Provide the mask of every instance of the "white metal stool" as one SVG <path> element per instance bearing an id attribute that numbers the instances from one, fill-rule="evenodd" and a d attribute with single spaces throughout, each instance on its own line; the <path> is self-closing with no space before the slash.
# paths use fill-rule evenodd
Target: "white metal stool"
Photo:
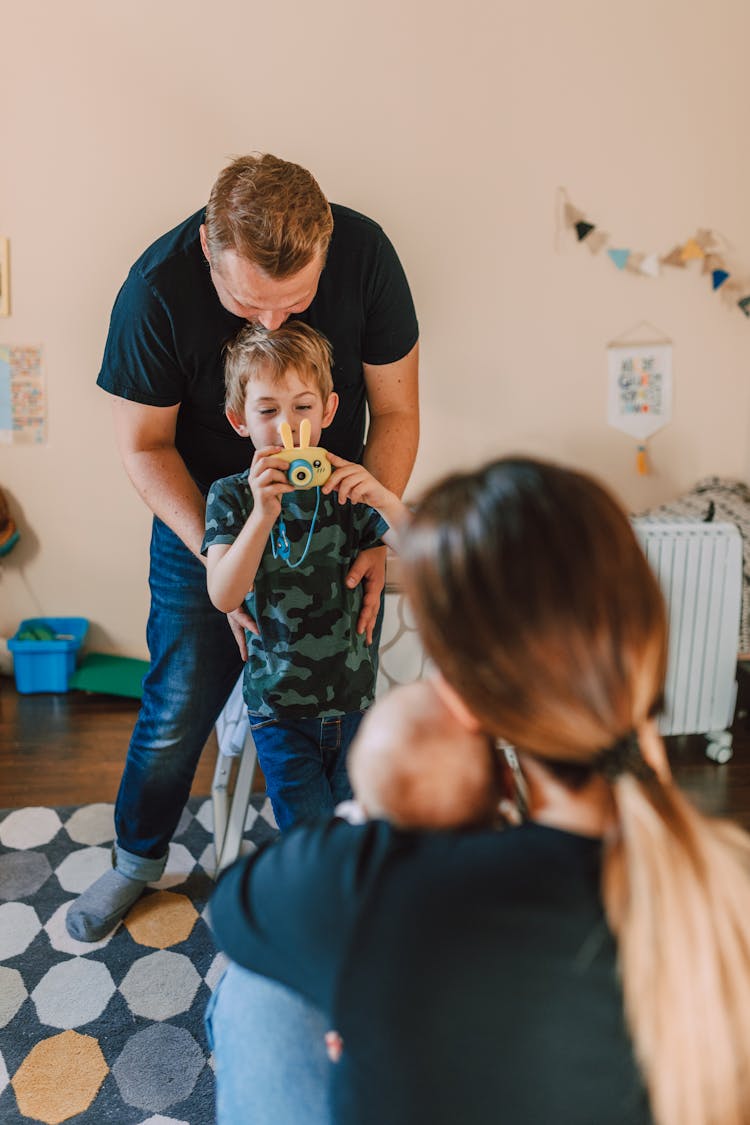
<path id="1" fill-rule="evenodd" d="M 217 875 L 238 857 L 257 764 L 257 757 L 242 692 L 242 677 L 241 675 L 216 722 L 216 733 L 219 750 L 211 788 Z M 230 801 L 229 788 L 234 760 L 238 760 L 234 790 Z"/>

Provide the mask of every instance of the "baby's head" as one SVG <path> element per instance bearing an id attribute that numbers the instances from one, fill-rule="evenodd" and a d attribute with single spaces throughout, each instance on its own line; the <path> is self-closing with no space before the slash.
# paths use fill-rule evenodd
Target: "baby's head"
<path id="1" fill-rule="evenodd" d="M 325 337 L 300 320 L 289 320 L 276 329 L 270 330 L 249 322 L 225 348 L 225 409 L 228 420 L 237 432 L 252 439 L 256 448 L 279 444 L 279 428 L 281 421 L 288 421 L 297 445 L 299 424 L 303 417 L 310 419 L 312 434 L 311 444 L 316 445 L 322 428 L 331 423 L 339 398 L 333 390 L 331 347 Z"/>
<path id="2" fill-rule="evenodd" d="M 400 828 L 449 829 L 473 825 L 488 825 L 495 821 L 501 796 L 501 775 L 493 749 L 486 736 L 468 731 L 449 710 L 432 684 L 426 680 L 395 688 L 379 699 L 365 715 L 349 755 L 348 768 L 355 796 L 369 817 L 386 819 Z"/>

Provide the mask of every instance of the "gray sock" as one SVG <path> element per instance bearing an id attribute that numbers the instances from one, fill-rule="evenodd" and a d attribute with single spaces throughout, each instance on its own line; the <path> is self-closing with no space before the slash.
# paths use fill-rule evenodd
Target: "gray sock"
<path id="1" fill-rule="evenodd" d="M 79 941 L 92 942 L 100 940 L 115 927 L 143 892 L 147 882 L 130 878 L 113 869 L 106 872 L 70 905 L 66 919 L 66 928 L 71 937 Z"/>

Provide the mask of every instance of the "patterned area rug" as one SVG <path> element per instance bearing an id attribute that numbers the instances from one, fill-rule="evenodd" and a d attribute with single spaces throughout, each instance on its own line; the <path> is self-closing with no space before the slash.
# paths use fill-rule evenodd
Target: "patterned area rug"
<path id="1" fill-rule="evenodd" d="M 162 880 L 146 893 L 115 932 L 94 945 L 70 939 L 63 923 L 68 904 L 109 866 L 113 826 L 113 806 L 100 804 L 64 809 L 32 808 L 0 812 L 0 1121 L 5 1125 L 71 1122 L 78 1125 L 213 1125 L 215 1084 L 203 1024 L 205 1005 L 223 970 L 225 960 L 214 948 L 206 919 L 206 906 L 213 884 L 214 856 L 211 801 L 190 801 L 171 846 L 169 862 Z M 248 812 L 242 852 L 250 851 L 277 833 L 269 803 L 257 796 Z"/>

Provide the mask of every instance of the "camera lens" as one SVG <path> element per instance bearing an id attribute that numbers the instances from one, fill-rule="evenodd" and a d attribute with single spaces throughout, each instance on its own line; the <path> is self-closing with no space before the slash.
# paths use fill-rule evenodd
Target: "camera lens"
<path id="1" fill-rule="evenodd" d="M 288 478 L 291 484 L 297 487 L 305 487 L 309 485 L 313 479 L 313 469 L 308 461 L 301 459 L 297 459 L 291 463 L 288 473 Z"/>

